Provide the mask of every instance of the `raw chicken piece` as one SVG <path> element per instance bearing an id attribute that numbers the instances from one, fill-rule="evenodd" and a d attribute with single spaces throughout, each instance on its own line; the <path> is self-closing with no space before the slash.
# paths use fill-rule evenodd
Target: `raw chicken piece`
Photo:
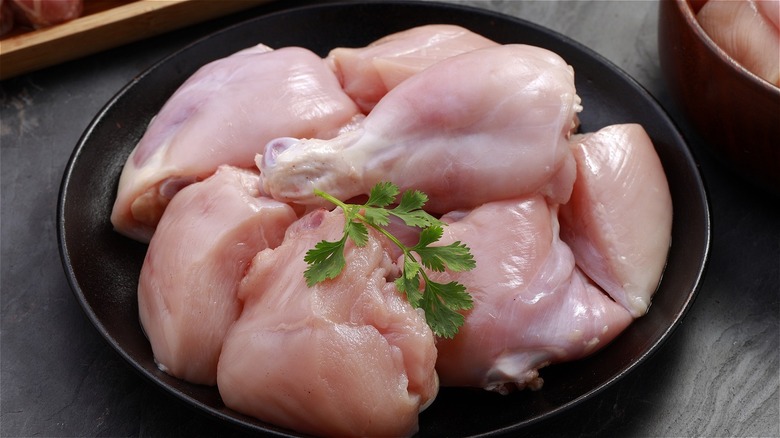
<path id="1" fill-rule="evenodd" d="M 193 383 L 215 385 L 218 359 L 225 333 L 239 315 L 242 307 L 236 296 L 238 285 L 254 255 L 263 249 L 276 246 L 282 241 L 286 228 L 297 219 L 290 206 L 260 196 L 258 189 L 258 174 L 251 171 L 222 165 L 212 177 L 183 189 L 173 200 L 160 221 L 158 231 L 151 241 L 140 275 L 138 291 L 140 321 L 151 343 L 155 359 L 163 371 Z"/>
<path id="2" fill-rule="evenodd" d="M 291 226 L 281 246 L 257 254 L 240 287 L 239 296 L 245 302 L 243 312 L 226 337 L 218 369 L 218 387 L 225 405 L 235 410 L 274 424 L 308 434 L 332 436 L 409 436 L 418 429 L 418 411 L 433 400 L 439 388 L 434 369 L 436 358 L 434 338 L 422 315 L 401 298 L 389 277 L 398 275 L 397 268 L 372 232 L 368 244 L 360 249 L 347 244 L 345 271 L 340 276 L 309 288 L 304 281 L 304 253 L 322 239 L 338 240 L 343 232 L 344 218 L 340 211 L 316 210 Z"/>
<path id="3" fill-rule="evenodd" d="M 469 246 L 477 264 L 474 270 L 461 273 L 436 273 L 431 276 L 441 281 L 456 280 L 464 284 L 474 300 L 474 306 L 466 315 L 465 323 L 453 339 L 439 339 L 437 369 L 443 386 L 470 386 L 505 392 L 514 387 L 537 389 L 543 384 L 537 369 L 550 364 L 579 359 L 603 347 L 627 327 L 633 319 L 623 307 L 615 303 L 576 269 L 571 249 L 559 239 L 556 207 L 550 207 L 543 197 L 538 195 L 529 198 L 488 203 L 464 215 L 445 215 L 442 219 L 450 223 L 439 243 L 445 245 L 454 241 L 461 241 Z"/>
<path id="4" fill-rule="evenodd" d="M 276 199 L 306 204 L 323 204 L 312 192 L 317 188 L 343 200 L 366 193 L 379 181 L 391 181 L 403 190 L 413 188 L 427 193 L 430 199 L 426 207 L 437 213 L 475 206 L 491 200 L 504 199 L 540 192 L 559 202 L 567 201 L 575 175 L 575 167 L 567 139 L 580 107 L 574 84 L 573 70 L 557 55 L 545 49 L 523 45 L 505 45 L 472 51 L 446 59 L 411 77 L 389 92 L 363 121 L 362 126 L 330 140 L 277 139 L 266 146 L 264 154 L 258 161 L 265 190 Z"/>
<path id="5" fill-rule="evenodd" d="M 578 174 L 570 202 L 560 207 L 561 236 L 572 248 L 578 266 L 616 301 L 637 317 L 646 313 L 665 266 L 671 238 L 672 214 L 672 201 L 663 167 L 650 139 L 642 126 L 635 124 L 610 125 L 596 132 L 573 138 L 572 146 L 577 163 Z"/>
<path id="6" fill-rule="evenodd" d="M 714 42 L 730 56 L 749 71 L 775 85 L 780 87 L 780 0 L 708 0 L 696 15 L 702 28 Z"/>
<path id="7" fill-rule="evenodd" d="M 416 27 L 400 32 L 388 35 L 363 48 L 337 48 L 332 50 L 326 59 L 339 78 L 345 91 L 358 105 L 367 114 L 385 94 L 404 80 L 437 62 L 455 55 L 480 48 L 498 45 L 496 43 L 467 29 L 455 25 L 435 24 Z"/>
<path id="8" fill-rule="evenodd" d="M 186 185 L 210 176 L 221 163 L 248 168 L 254 167 L 254 157 L 268 141 L 282 135 L 332 137 L 360 111 L 341 89 L 337 79 L 321 58 L 306 49 L 290 47 L 272 51 L 267 46 L 259 45 L 205 65 L 186 81 L 164 105 L 128 159 L 122 173 L 111 219 L 116 231 L 141 241 L 148 241 L 166 205 L 176 192 Z"/>
<path id="9" fill-rule="evenodd" d="M 5 0 L 10 3 L 10 7 L 14 10 L 16 24 L 31 26 L 35 28 L 42 28 L 72 20 L 79 17 L 83 10 L 83 0 Z"/>

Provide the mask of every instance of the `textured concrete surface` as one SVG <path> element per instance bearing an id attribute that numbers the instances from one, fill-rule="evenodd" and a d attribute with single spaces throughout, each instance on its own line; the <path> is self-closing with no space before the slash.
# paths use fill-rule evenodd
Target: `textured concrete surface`
<path id="1" fill-rule="evenodd" d="M 1 242 L 2 247 L 0 357 L 0 436 L 245 436 L 243 432 L 188 408 L 136 374 L 88 322 L 69 288 L 59 258 L 55 221 L 59 185 L 70 154 L 88 123 L 117 91 L 152 63 L 210 32 L 266 11 L 262 8 L 108 51 L 0 83 Z M 698 159 L 709 190 L 714 228 L 710 265 L 697 300 L 681 326 L 663 348 L 632 373 L 593 400 L 529 431 L 539 436 L 780 436 L 779 378 L 780 374 L 780 218 L 773 198 L 740 181 L 714 159 L 675 108 L 660 73 L 657 55 L 657 3 L 644 1 L 467 1 L 459 3 L 511 14 L 563 33 L 609 59 L 637 80 L 663 105 L 680 127 Z"/>

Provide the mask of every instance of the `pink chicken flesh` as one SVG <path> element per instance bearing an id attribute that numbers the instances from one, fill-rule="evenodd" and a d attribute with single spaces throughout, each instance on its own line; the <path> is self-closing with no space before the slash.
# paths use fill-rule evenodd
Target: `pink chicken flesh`
<path id="1" fill-rule="evenodd" d="M 663 167 L 650 139 L 643 128 L 636 124 L 610 125 L 596 132 L 575 137 L 572 142 L 578 173 L 570 202 L 560 207 L 561 237 L 572 248 L 579 267 L 615 300 L 637 317 L 646 313 L 664 269 L 670 244 L 672 221 L 672 200 Z"/>
<path id="2" fill-rule="evenodd" d="M 265 421 L 301 432 L 325 436 L 409 436 L 417 430 L 419 410 L 433 400 L 439 388 L 434 368 L 436 357 L 434 338 L 422 315 L 401 298 L 389 277 L 397 276 L 397 270 L 381 241 L 372 234 L 366 247 L 347 246 L 345 271 L 338 277 L 310 288 L 305 283 L 303 254 L 322 239 L 337 240 L 343 234 L 344 218 L 340 211 L 315 210 L 290 227 L 283 243 L 276 249 L 259 252 L 240 286 L 239 297 L 244 303 L 243 313 L 227 334 L 218 369 L 218 388 L 226 406 Z"/>
<path id="3" fill-rule="evenodd" d="M 460 26 L 439 24 L 416 27 L 388 35 L 364 47 L 358 48 L 350 48 L 342 47 L 334 49 L 328 54 L 326 60 L 339 78 L 345 91 L 358 105 L 366 113 L 370 112 L 381 98 L 390 90 L 409 77 L 446 58 L 484 47 L 497 46 L 495 42 Z"/>
<path id="4" fill-rule="evenodd" d="M 638 124 L 613 125 L 589 134 L 574 135 L 580 106 L 572 67 L 554 52 L 524 44 L 499 45 L 456 25 L 431 25 L 393 34 L 362 48 L 337 48 L 324 59 L 305 49 L 255 46 L 203 67 L 174 92 L 125 163 L 111 220 L 118 232 L 150 244 L 138 283 L 140 320 L 161 370 L 190 382 L 217 386 L 225 407 L 296 432 L 324 436 L 412 436 L 418 429 L 418 413 L 435 399 L 440 385 L 477 387 L 500 392 L 542 386 L 541 367 L 586 357 L 607 345 L 648 308 L 664 268 L 671 234 L 671 199 L 663 168 L 647 133 Z M 371 230 L 366 246 L 345 245 L 346 268 L 338 277 L 307 287 L 305 253 L 322 240 L 336 241 L 344 234 L 344 214 L 314 194 L 315 187 L 345 201 L 368 194 L 382 180 L 428 194 L 427 212 L 441 214 L 447 225 L 438 246 L 460 241 L 469 246 L 478 266 L 470 272 L 430 272 L 432 280 L 462 282 L 475 301 L 456 337 L 436 340 L 421 310 L 412 308 L 392 282 L 400 273 L 402 254 L 387 238 Z M 420 232 L 393 220 L 388 228 L 407 245 L 415 244 Z M 295 211 L 310 210 L 299 219 Z"/>
<path id="5" fill-rule="evenodd" d="M 540 192 L 559 202 L 567 201 L 576 170 L 567 140 L 580 108 L 572 70 L 558 55 L 544 49 L 523 45 L 506 45 L 475 50 L 443 60 L 404 81 L 386 95 L 357 128 L 330 140 L 300 140 L 284 138 L 270 142 L 258 161 L 263 177 L 264 189 L 276 199 L 305 204 L 318 204 L 322 201 L 313 194 L 314 187 L 346 200 L 366 193 L 379 181 L 392 181 L 403 190 L 413 188 L 427 193 L 430 199 L 426 207 L 441 214 L 454 209 L 473 207 L 492 200 L 505 199 Z"/>
<path id="6" fill-rule="evenodd" d="M 14 14 L 14 22 L 21 25 L 31 26 L 34 28 L 43 28 L 69 21 L 79 17 L 83 10 L 83 0 L 0 0 L 0 3 L 8 3 Z"/>
<path id="7" fill-rule="evenodd" d="M 282 241 L 286 228 L 297 219 L 290 206 L 261 196 L 258 190 L 259 175 L 252 171 L 223 166 L 212 177 L 183 189 L 172 201 L 159 223 L 158 231 L 151 240 L 139 279 L 138 296 L 140 321 L 151 344 L 156 362 L 165 372 L 190 382 L 211 385 L 216 384 L 216 370 L 223 339 L 229 327 L 239 316 L 242 306 L 236 296 L 238 285 L 256 252 L 277 245 Z"/>
<path id="8" fill-rule="evenodd" d="M 329 138 L 333 136 L 360 111 L 341 89 L 337 79 L 321 58 L 306 49 L 291 47 L 273 51 L 266 46 L 258 45 L 204 66 L 186 81 L 166 103 L 152 122 L 124 166 L 111 219 L 116 230 L 132 238 L 145 242 L 149 240 L 168 202 L 182 187 L 209 176 L 222 164 L 247 168 L 254 167 L 254 157 L 268 141 L 282 135 Z"/>
<path id="9" fill-rule="evenodd" d="M 438 354 L 437 368 L 442 385 L 479 387 L 504 392 L 516 387 L 538 389 L 542 383 L 537 370 L 550 364 L 579 359 L 594 352 L 607 344 L 632 321 L 630 314 L 591 283 L 575 266 L 575 258 L 568 246 L 559 239 L 556 207 L 552 207 L 539 195 L 528 198 L 488 203 L 466 214 L 446 214 L 443 220 L 451 222 L 440 242 L 446 244 L 459 240 L 469 246 L 477 262 L 476 268 L 470 272 L 434 274 L 441 281 L 457 280 L 465 285 L 473 297 L 475 307 L 466 314 L 466 322 L 453 339 L 440 339 L 437 344 Z"/>
<path id="10" fill-rule="evenodd" d="M 702 28 L 719 47 L 746 69 L 776 86 L 780 86 L 780 0 L 708 0 L 696 15 Z"/>

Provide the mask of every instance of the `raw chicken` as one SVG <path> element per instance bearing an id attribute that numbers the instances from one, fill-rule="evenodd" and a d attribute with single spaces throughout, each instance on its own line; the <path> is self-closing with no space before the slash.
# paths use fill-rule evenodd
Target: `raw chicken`
<path id="1" fill-rule="evenodd" d="M 543 384 L 537 369 L 550 364 L 579 359 L 603 347 L 621 332 L 632 320 L 628 312 L 596 287 L 576 268 L 572 251 L 560 240 L 555 206 L 551 207 L 542 196 L 488 203 L 466 214 L 448 214 L 442 219 L 450 223 L 440 241 L 443 245 L 459 240 L 469 246 L 477 264 L 474 270 L 461 273 L 436 273 L 431 276 L 440 281 L 456 280 L 464 284 L 474 300 L 474 306 L 466 315 L 465 323 L 453 339 L 440 339 L 437 344 L 438 354 L 437 369 L 442 385 L 479 387 L 505 393 L 514 387 L 538 389 Z"/>
<path id="2" fill-rule="evenodd" d="M 139 316 L 161 370 L 191 382 L 216 386 L 227 408 L 300 433 L 331 436 L 411 436 L 418 430 L 418 413 L 436 398 L 439 385 L 480 387 L 504 393 L 514 388 L 538 389 L 543 383 L 538 370 L 547 365 L 582 358 L 607 345 L 647 308 L 664 267 L 671 229 L 671 199 L 662 166 L 645 131 L 637 125 L 617 125 L 571 139 L 581 108 L 572 68 L 554 52 L 527 45 L 498 45 L 456 25 L 426 26 L 388 36 L 363 49 L 336 49 L 324 60 L 301 47 L 275 50 L 259 44 L 201 68 L 168 100 L 128 159 L 121 178 L 111 222 L 119 232 L 150 244 L 139 282 Z M 387 238 L 371 230 L 365 247 L 346 244 L 344 271 L 337 278 L 306 286 L 304 254 L 320 241 L 341 239 L 345 220 L 341 211 L 316 208 L 328 203 L 313 194 L 315 187 L 343 200 L 364 196 L 380 180 L 428 194 L 426 209 L 447 221 L 440 246 L 459 240 L 469 246 L 478 266 L 470 272 L 431 272 L 433 280 L 463 282 L 475 302 L 454 339 L 435 339 L 421 310 L 413 308 L 395 288 L 401 254 Z M 419 233 L 394 220 L 390 226 L 403 242 L 411 245 Z M 363 115 L 349 92 L 369 114 Z M 298 220 L 295 212 L 310 211 Z"/>
<path id="3" fill-rule="evenodd" d="M 338 277 L 308 288 L 304 280 L 304 253 L 322 239 L 338 240 L 343 232 L 344 218 L 340 211 L 315 210 L 291 226 L 281 246 L 257 254 L 240 287 L 239 296 L 244 302 L 244 310 L 227 335 L 219 364 L 218 387 L 225 405 L 237 411 L 302 433 L 331 436 L 409 436 L 418 429 L 418 411 L 433 400 L 439 388 L 435 372 L 436 352 L 433 335 L 422 314 L 412 308 L 398 293 L 389 277 L 398 276 L 397 268 L 372 231 L 367 246 L 360 248 L 347 244 L 345 270 Z"/>
<path id="4" fill-rule="evenodd" d="M 388 35 L 363 48 L 336 48 L 329 53 L 326 60 L 339 78 L 345 91 L 358 105 L 367 114 L 385 94 L 404 80 L 439 61 L 458 54 L 485 47 L 496 46 L 495 42 L 460 26 L 444 24 L 435 24 L 416 27 L 400 32 Z"/>
<path id="5" fill-rule="evenodd" d="M 306 49 L 291 47 L 272 51 L 267 46 L 259 45 L 205 65 L 186 81 L 165 104 L 127 160 L 122 173 L 111 219 L 116 231 L 141 241 L 148 241 L 167 203 L 182 187 L 211 175 L 220 164 L 227 164 L 239 167 L 254 167 L 254 157 L 268 141 L 282 135 L 329 138 L 333 136 L 360 111 L 342 90 L 335 76 L 320 57 Z"/>
<path id="6" fill-rule="evenodd" d="M 776 86 L 780 86 L 780 0 L 707 0 L 696 16 L 702 28 L 714 42 L 730 56 L 748 70 Z"/>
<path id="7" fill-rule="evenodd" d="M 616 301 L 637 317 L 646 313 L 665 266 L 671 238 L 672 214 L 672 200 L 663 167 L 650 139 L 642 126 L 635 124 L 610 125 L 596 132 L 573 138 L 572 145 L 577 164 L 578 175 L 570 202 L 560 207 L 561 236 L 572 248 L 578 266 Z"/>
<path id="8" fill-rule="evenodd" d="M 19 25 L 23 25 L 30 26 L 37 29 L 46 27 L 72 20 L 79 17 L 83 10 L 83 0 L 0 0 L 0 2 L 7 1 L 10 7 L 14 12 L 14 22 Z"/>
<path id="9" fill-rule="evenodd" d="M 330 140 L 300 140 L 284 138 L 270 142 L 258 162 L 263 178 L 264 189 L 276 199 L 306 204 L 322 203 L 313 193 L 315 187 L 341 199 L 348 199 L 368 192 L 378 181 L 392 181 L 403 190 L 413 188 L 427 193 L 430 199 L 426 207 L 437 213 L 475 206 L 491 200 L 504 199 L 541 192 L 557 202 L 567 201 L 575 173 L 575 167 L 567 141 L 580 107 L 574 84 L 573 70 L 557 55 L 545 49 L 523 45 L 507 45 L 475 50 L 446 59 L 411 77 L 389 92 L 363 121 L 362 126 Z"/>
<path id="10" fill-rule="evenodd" d="M 152 239 L 140 275 L 138 293 L 140 320 L 151 343 L 155 359 L 162 370 L 172 375 L 194 383 L 212 385 L 216 383 L 217 362 L 225 333 L 239 315 L 242 307 L 236 296 L 238 285 L 255 254 L 263 249 L 276 246 L 282 241 L 286 228 L 297 219 L 288 205 L 262 197 L 258 190 L 258 174 L 252 171 L 223 166 L 208 179 L 184 188 L 173 200 L 160 221 L 158 230 Z"/>

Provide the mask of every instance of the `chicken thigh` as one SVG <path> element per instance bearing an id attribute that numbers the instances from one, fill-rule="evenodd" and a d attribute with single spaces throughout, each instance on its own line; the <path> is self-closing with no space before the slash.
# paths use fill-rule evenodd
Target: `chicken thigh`
<path id="1" fill-rule="evenodd" d="M 434 24 L 421 26 L 388 35 L 364 47 L 358 48 L 350 48 L 342 47 L 334 49 L 328 54 L 326 60 L 339 78 L 345 91 L 365 113 L 369 113 L 384 95 L 404 80 L 439 61 L 458 54 L 485 47 L 496 46 L 495 42 L 460 26 L 445 24 Z"/>
<path id="2" fill-rule="evenodd" d="M 320 209 L 308 214 L 290 227 L 284 241 L 277 249 L 259 252 L 240 286 L 239 298 L 245 302 L 243 312 L 227 335 L 218 368 L 218 387 L 225 405 L 235 410 L 296 431 L 324 436 L 409 436 L 417 430 L 419 410 L 433 400 L 439 388 L 434 368 L 436 355 L 433 335 L 421 313 L 410 306 L 387 279 L 398 275 L 397 269 L 373 231 L 367 245 L 359 248 L 348 243 L 345 253 L 347 264 L 340 276 L 308 288 L 304 279 L 304 253 L 322 239 L 338 240 L 343 232 L 344 218 L 340 211 L 329 212 Z"/>
<path id="3" fill-rule="evenodd" d="M 637 124 L 610 125 L 596 132 L 574 137 L 572 143 L 578 174 L 570 202 L 560 207 L 561 237 L 573 250 L 577 265 L 615 300 L 626 308 L 635 318 L 646 313 L 665 266 L 671 238 L 672 216 L 672 200 L 664 170 L 651 140 L 642 126 Z"/>
<path id="4" fill-rule="evenodd" d="M 141 241 L 148 242 L 165 207 L 176 192 L 186 185 L 209 176 L 222 164 L 248 168 L 254 167 L 254 157 L 269 140 L 284 135 L 328 138 L 333 136 L 360 111 L 342 90 L 336 77 L 320 57 L 306 49 L 290 47 L 273 51 L 266 46 L 258 45 L 213 62 L 201 68 L 176 91 L 152 121 L 144 135 L 127 160 L 122 173 L 111 219 L 116 231 Z"/>
<path id="5" fill-rule="evenodd" d="M 236 296 L 238 285 L 255 253 L 281 243 L 286 228 L 297 219 L 291 207 L 259 195 L 257 172 L 224 166 L 207 179 L 184 188 L 170 203 L 149 246 L 139 279 L 138 298 L 141 325 L 150 341 L 156 362 L 164 372 L 194 383 L 212 385 L 216 384 L 216 370 L 223 339 L 227 330 L 239 316 L 241 305 Z"/>
<path id="6" fill-rule="evenodd" d="M 453 339 L 438 339 L 437 369 L 442 385 L 479 387 L 504 392 L 516 387 L 538 389 L 542 383 L 537 371 L 547 365 L 582 358 L 605 346 L 632 322 L 630 314 L 596 287 L 576 268 L 572 251 L 560 239 L 555 206 L 550 206 L 542 196 L 537 195 L 529 198 L 488 203 L 465 214 L 447 214 L 442 219 L 449 223 L 439 244 L 444 245 L 459 240 L 469 246 L 478 266 L 473 271 L 458 273 L 434 273 L 431 277 L 440 281 L 458 281 L 466 286 L 474 301 L 473 308 L 466 313 L 465 323 Z"/>
<path id="7" fill-rule="evenodd" d="M 580 107 L 574 84 L 573 70 L 557 55 L 545 49 L 523 45 L 506 45 L 475 50 L 443 60 L 404 81 L 386 95 L 357 128 L 330 140 L 281 138 L 269 143 L 258 163 L 263 175 L 264 189 L 275 199 L 306 204 L 321 203 L 312 191 L 317 188 L 343 200 L 366 193 L 378 182 L 391 181 L 403 190 L 412 188 L 429 194 L 428 208 L 437 213 L 476 206 L 485 202 L 541 192 L 559 203 L 568 199 L 575 174 L 575 166 L 567 140 Z"/>

